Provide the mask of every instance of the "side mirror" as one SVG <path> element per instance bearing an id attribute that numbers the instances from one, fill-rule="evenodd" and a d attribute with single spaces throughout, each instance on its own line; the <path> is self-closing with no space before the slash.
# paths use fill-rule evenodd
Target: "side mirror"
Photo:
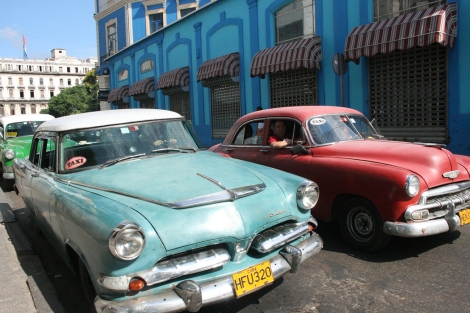
<path id="1" fill-rule="evenodd" d="M 299 153 L 308 154 L 308 152 L 306 148 L 300 144 L 297 144 L 297 145 L 291 148 L 290 151 L 292 155 L 299 154 Z"/>

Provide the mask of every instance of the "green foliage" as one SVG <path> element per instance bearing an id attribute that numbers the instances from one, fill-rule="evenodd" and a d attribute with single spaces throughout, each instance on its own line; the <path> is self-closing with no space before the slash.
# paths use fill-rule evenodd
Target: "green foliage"
<path id="1" fill-rule="evenodd" d="M 98 84 L 97 77 L 94 72 L 94 70 L 89 71 L 81 84 L 63 90 L 58 95 L 51 98 L 48 104 L 48 109 L 43 109 L 40 113 L 50 114 L 56 117 L 58 117 L 99 110 L 99 102 L 97 99 Z"/>

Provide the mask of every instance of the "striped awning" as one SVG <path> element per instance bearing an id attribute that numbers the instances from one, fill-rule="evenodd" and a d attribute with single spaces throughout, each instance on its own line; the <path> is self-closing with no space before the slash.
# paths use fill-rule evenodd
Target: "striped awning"
<path id="1" fill-rule="evenodd" d="M 157 84 L 157 89 L 162 89 L 176 87 L 182 87 L 189 86 L 189 82 L 190 76 L 189 71 L 189 67 L 184 67 L 176 69 L 163 73 L 159 78 Z"/>
<path id="2" fill-rule="evenodd" d="M 345 57 L 346 61 L 353 61 L 357 63 L 361 56 L 365 56 L 370 57 L 380 53 L 387 54 L 396 50 L 406 50 L 417 46 L 424 47 L 436 43 L 453 48 L 455 38 L 457 35 L 457 3 L 448 3 L 423 10 L 376 22 L 360 26 L 354 28 L 346 38 L 345 49 Z"/>
<path id="3" fill-rule="evenodd" d="M 111 102 L 122 101 L 125 97 L 129 96 L 129 90 L 128 85 L 126 85 L 114 89 L 112 90 L 111 91 L 108 96 L 108 102 Z"/>
<path id="4" fill-rule="evenodd" d="M 197 81 L 207 80 L 207 79 L 225 76 L 231 76 L 229 77 L 239 76 L 240 67 L 239 56 L 239 52 L 233 53 L 222 56 L 206 61 L 202 63 L 198 70 L 197 77 Z"/>
<path id="5" fill-rule="evenodd" d="M 281 71 L 294 70 L 302 68 L 311 69 L 316 68 L 321 69 L 322 54 L 321 47 L 321 37 L 313 37 L 278 45 L 274 47 L 259 51 L 253 58 L 251 64 L 251 77 L 261 76 L 262 77 L 268 73 L 275 73 Z"/>
<path id="6" fill-rule="evenodd" d="M 154 91 L 155 87 L 154 86 L 154 77 L 150 77 L 138 81 L 133 84 L 129 89 L 129 95 L 132 96 L 142 94 L 146 94 L 152 91 Z"/>

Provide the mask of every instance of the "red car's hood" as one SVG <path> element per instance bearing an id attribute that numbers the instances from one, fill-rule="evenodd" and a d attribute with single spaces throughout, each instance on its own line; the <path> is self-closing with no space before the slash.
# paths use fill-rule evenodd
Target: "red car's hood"
<path id="1" fill-rule="evenodd" d="M 470 162 L 470 157 L 460 156 L 456 156 L 446 149 L 435 146 L 427 146 L 423 144 L 416 144 L 404 142 L 381 140 L 360 140 L 354 141 L 344 142 L 332 145 L 313 148 L 313 155 L 318 156 L 345 158 L 379 163 L 406 169 L 419 175 L 424 179 L 429 188 L 448 183 L 452 181 L 460 181 L 469 179 Z M 460 169 L 460 174 L 453 180 L 443 177 L 443 174 Z"/>

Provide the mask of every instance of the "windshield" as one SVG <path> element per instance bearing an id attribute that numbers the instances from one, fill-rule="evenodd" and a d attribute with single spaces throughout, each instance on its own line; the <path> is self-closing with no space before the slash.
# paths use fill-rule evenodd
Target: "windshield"
<path id="1" fill-rule="evenodd" d="M 22 121 L 24 122 L 19 122 L 8 124 L 5 131 L 6 137 L 7 138 L 12 138 L 25 136 L 29 135 L 33 135 L 35 131 L 40 124 L 44 123 L 44 121 Z"/>
<path id="2" fill-rule="evenodd" d="M 154 121 L 156 122 L 136 123 L 126 125 L 103 127 L 72 132 L 62 135 L 60 141 L 60 164 L 59 168 L 61 172 L 66 172 L 74 170 L 80 170 L 92 166 L 99 166 L 103 167 L 113 165 L 125 160 L 140 158 L 152 155 L 160 155 L 154 151 L 162 151 L 165 153 L 194 152 L 199 149 L 198 143 L 192 136 L 188 129 L 187 125 L 182 121 Z"/>
<path id="3" fill-rule="evenodd" d="M 383 139 L 383 137 L 376 131 L 365 117 L 360 115 L 351 115 L 340 114 L 336 115 L 330 115 L 318 116 L 311 118 L 308 122 L 308 129 L 313 139 L 316 144 L 326 144 L 361 139 Z"/>

